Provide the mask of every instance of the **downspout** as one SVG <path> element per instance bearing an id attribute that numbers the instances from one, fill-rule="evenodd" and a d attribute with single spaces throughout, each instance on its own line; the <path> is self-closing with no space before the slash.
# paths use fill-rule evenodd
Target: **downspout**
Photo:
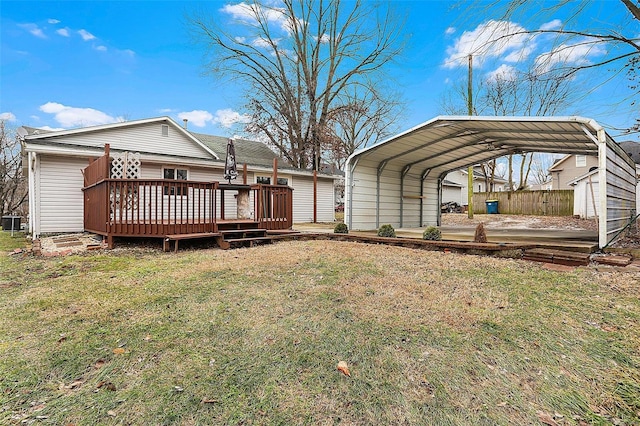
<path id="1" fill-rule="evenodd" d="M 378 229 L 380 225 L 380 178 L 387 164 L 387 160 L 381 162 L 378 166 L 377 170 L 376 185 L 376 229 Z"/>
<path id="2" fill-rule="evenodd" d="M 399 227 L 401 228 L 403 227 L 404 207 L 404 180 L 406 176 L 411 168 L 411 165 L 406 165 L 403 169 L 401 173 L 400 192 L 400 216 Z"/>
<path id="3" fill-rule="evenodd" d="M 35 177 L 36 155 L 34 152 L 28 152 L 28 188 L 29 210 L 29 231 L 33 238 L 37 238 L 36 228 L 35 224 L 36 218 L 36 210 Z"/>
<path id="4" fill-rule="evenodd" d="M 353 164 L 349 164 L 345 185 L 347 199 L 348 209 L 347 213 L 348 229 L 351 230 L 353 221 L 352 222 L 353 202 L 353 188 L 355 184 L 353 177 L 354 172 L 360 157 L 356 157 L 353 162 Z"/>

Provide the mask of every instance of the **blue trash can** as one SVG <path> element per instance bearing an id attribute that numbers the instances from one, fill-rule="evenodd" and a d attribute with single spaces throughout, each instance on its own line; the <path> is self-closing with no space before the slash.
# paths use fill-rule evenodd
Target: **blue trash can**
<path id="1" fill-rule="evenodd" d="M 498 214 L 498 200 L 487 200 L 485 201 L 486 205 L 487 214 Z"/>

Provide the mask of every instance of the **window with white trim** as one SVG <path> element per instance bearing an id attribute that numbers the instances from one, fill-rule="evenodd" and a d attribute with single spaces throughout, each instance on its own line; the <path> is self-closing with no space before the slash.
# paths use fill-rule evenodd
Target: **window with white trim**
<path id="1" fill-rule="evenodd" d="M 587 164 L 586 155 L 577 155 L 575 156 L 576 162 L 576 167 L 586 167 Z"/>
<path id="2" fill-rule="evenodd" d="M 258 175 L 260 176 L 256 176 L 256 183 L 270 185 L 271 183 L 271 177 L 269 176 L 262 176 Z M 276 185 L 282 185 L 287 186 L 288 184 L 289 179 L 285 177 L 279 177 L 278 176 Z"/>
<path id="3" fill-rule="evenodd" d="M 188 180 L 188 170 L 186 169 L 163 167 L 163 179 L 174 180 L 181 180 L 185 181 Z M 181 185 L 164 185 L 164 195 L 186 195 L 186 193 L 183 194 L 183 189 Z"/>

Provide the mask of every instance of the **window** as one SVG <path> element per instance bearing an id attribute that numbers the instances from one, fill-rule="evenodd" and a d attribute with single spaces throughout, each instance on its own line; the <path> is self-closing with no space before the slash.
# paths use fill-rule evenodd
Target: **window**
<path id="1" fill-rule="evenodd" d="M 575 156 L 576 160 L 576 167 L 586 167 L 587 164 L 586 157 L 585 155 L 577 155 Z"/>
<path id="2" fill-rule="evenodd" d="M 167 125 L 162 125 L 161 128 L 161 135 L 164 137 L 168 137 L 169 133 L 169 126 Z"/>
<path id="3" fill-rule="evenodd" d="M 171 180 L 188 180 L 188 172 L 186 169 L 170 168 L 163 168 L 163 178 Z M 164 195 L 187 195 L 183 193 L 183 187 L 174 185 L 164 185 Z"/>
<path id="4" fill-rule="evenodd" d="M 267 176 L 257 176 L 256 179 L 256 183 L 270 185 L 271 183 L 271 177 Z M 288 178 L 281 177 L 277 177 L 277 185 L 284 185 L 284 186 L 288 185 Z"/>

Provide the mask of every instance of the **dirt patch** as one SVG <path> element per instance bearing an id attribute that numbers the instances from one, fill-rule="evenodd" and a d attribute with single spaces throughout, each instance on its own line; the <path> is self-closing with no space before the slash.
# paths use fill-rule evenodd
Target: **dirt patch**
<path id="1" fill-rule="evenodd" d="M 107 247 L 101 236 L 89 233 L 79 233 L 77 234 L 67 234 L 43 237 L 39 238 L 40 246 L 40 251 L 43 256 L 58 256 L 79 253 L 89 250 L 102 249 Z"/>
<path id="2" fill-rule="evenodd" d="M 551 229 L 582 230 L 597 231 L 597 225 L 595 219 L 581 219 L 570 216 L 541 216 L 519 215 L 485 214 L 474 214 L 473 219 L 469 219 L 467 214 L 453 213 L 442 214 L 442 226 L 461 226 L 474 227 L 483 222 L 486 228 L 494 229 L 498 228 L 525 229 Z"/>

